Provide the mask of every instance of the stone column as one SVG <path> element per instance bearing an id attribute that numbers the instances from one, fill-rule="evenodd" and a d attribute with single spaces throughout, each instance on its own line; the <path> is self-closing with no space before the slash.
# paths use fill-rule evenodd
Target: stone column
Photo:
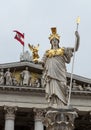
<path id="1" fill-rule="evenodd" d="M 43 122 L 46 127 L 47 130 L 73 130 L 74 128 L 74 120 L 77 115 L 77 113 L 72 109 L 51 109 L 46 111 L 48 112 L 45 114 L 44 122 Z"/>
<path id="2" fill-rule="evenodd" d="M 43 121 L 43 110 L 41 109 L 34 109 L 34 115 L 35 123 L 34 130 L 43 130 L 44 128 L 42 121 Z"/>
<path id="3" fill-rule="evenodd" d="M 8 106 L 4 106 L 5 114 L 5 130 L 14 130 L 14 124 L 15 116 L 15 112 L 17 109 L 17 107 L 13 107 L 9 106 L 8 108 Z"/>

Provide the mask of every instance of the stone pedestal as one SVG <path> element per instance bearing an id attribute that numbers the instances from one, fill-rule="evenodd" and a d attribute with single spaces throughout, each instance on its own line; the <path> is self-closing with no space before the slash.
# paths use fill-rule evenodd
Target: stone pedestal
<path id="1" fill-rule="evenodd" d="M 44 126 L 42 122 L 43 120 L 43 110 L 41 109 L 34 109 L 34 115 L 35 123 L 34 130 L 43 130 L 44 128 Z"/>
<path id="2" fill-rule="evenodd" d="M 44 122 L 43 122 L 46 127 L 47 130 L 73 130 L 74 128 L 74 120 L 77 116 L 77 113 L 72 109 L 56 109 L 50 108 L 49 111 L 48 109 L 44 119 Z"/>
<path id="3" fill-rule="evenodd" d="M 5 113 L 5 130 L 14 130 L 14 125 L 15 115 L 15 111 L 18 109 L 15 107 L 10 107 L 6 106 L 4 107 Z"/>

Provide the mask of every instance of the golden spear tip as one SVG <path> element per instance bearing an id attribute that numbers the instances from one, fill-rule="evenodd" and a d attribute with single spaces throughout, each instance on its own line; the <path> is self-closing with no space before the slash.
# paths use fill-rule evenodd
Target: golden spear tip
<path id="1" fill-rule="evenodd" d="M 76 23 L 79 24 L 80 22 L 80 17 L 78 16 L 76 20 Z"/>

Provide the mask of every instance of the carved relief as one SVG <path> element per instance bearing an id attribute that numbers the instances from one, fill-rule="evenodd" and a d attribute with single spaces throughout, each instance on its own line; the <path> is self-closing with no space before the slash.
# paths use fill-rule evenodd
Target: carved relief
<path id="1" fill-rule="evenodd" d="M 0 71 L 0 85 L 4 85 L 4 70 L 2 68 Z"/>
<path id="2" fill-rule="evenodd" d="M 43 87 L 42 84 L 42 80 L 43 80 L 40 74 L 29 71 L 31 70 L 25 69 L 27 68 L 29 68 L 25 66 L 25 67 L 26 68 L 22 70 L 18 70 L 15 68 L 11 69 L 13 68 L 6 68 L 8 69 L 4 68 L 6 69 L 2 68 L 0 70 L 0 85 L 15 86 L 24 87 L 22 86 L 26 87 L 25 86 L 37 88 Z M 72 91 L 91 91 L 91 85 L 90 83 L 86 84 L 88 83 L 85 84 L 84 82 L 78 83 L 79 82 L 74 79 L 72 83 Z M 69 89 L 69 82 L 67 84 Z"/>
<path id="3" fill-rule="evenodd" d="M 6 70 L 2 69 L 0 71 L 0 85 L 15 86 L 24 86 L 37 87 L 37 88 L 41 87 L 41 84 L 40 75 L 36 73 L 34 73 L 29 70 L 28 71 L 28 67 L 25 67 L 25 69 L 21 71 L 16 71 L 16 68 L 12 69 L 14 70 L 12 72 L 10 68 L 6 69 L 8 70 L 4 69 Z"/>
<path id="4" fill-rule="evenodd" d="M 20 73 L 21 81 L 21 85 L 25 85 L 25 86 L 30 84 L 30 80 L 31 76 L 30 71 L 29 72 L 28 67 L 26 67 L 25 70 L 24 70 Z"/>
<path id="5" fill-rule="evenodd" d="M 10 72 L 10 68 L 8 68 L 4 75 L 5 79 L 6 86 L 7 85 L 12 85 L 12 73 Z"/>
<path id="6" fill-rule="evenodd" d="M 77 84 L 76 81 L 77 80 L 73 80 L 72 87 L 73 85 L 72 90 L 77 90 L 75 91 L 79 90 L 77 91 L 83 91 L 83 87 L 82 86 Z"/>
<path id="7" fill-rule="evenodd" d="M 64 110 L 64 112 L 61 112 L 61 110 L 59 111 L 55 110 L 51 110 L 47 112 L 44 119 L 44 122 L 43 122 L 47 129 L 48 130 L 73 130 L 74 128 L 74 120 L 76 116 L 76 113 L 74 112 L 68 112 Z"/>

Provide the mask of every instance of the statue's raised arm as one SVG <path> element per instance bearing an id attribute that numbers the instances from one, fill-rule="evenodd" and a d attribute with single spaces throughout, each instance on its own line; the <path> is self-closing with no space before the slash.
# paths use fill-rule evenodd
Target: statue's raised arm
<path id="1" fill-rule="evenodd" d="M 77 51 L 78 51 L 80 42 L 80 37 L 78 31 L 75 31 L 75 37 L 76 35 L 75 42 L 75 47 L 70 49 L 72 49 L 72 52 Z"/>
<path id="2" fill-rule="evenodd" d="M 80 37 L 78 31 L 75 31 L 76 40 L 75 47 L 75 51 L 79 51 L 78 50 L 80 42 Z"/>

